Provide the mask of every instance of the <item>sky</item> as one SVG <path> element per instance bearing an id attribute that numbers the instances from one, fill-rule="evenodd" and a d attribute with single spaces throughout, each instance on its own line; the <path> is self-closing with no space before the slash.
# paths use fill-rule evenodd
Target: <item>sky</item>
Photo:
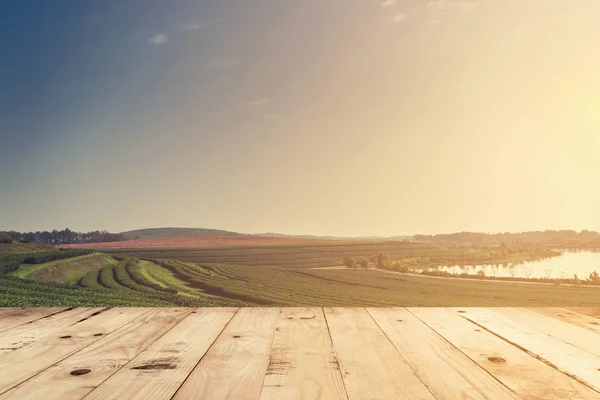
<path id="1" fill-rule="evenodd" d="M 555 0 L 321 0 L 295 1 L 255 0 L 186 0 L 52 1 L 24 0 L 0 3 L 0 230 L 103 229 L 113 232 L 152 227 L 204 227 L 250 233 L 268 232 L 345 236 L 390 235 L 466 231 L 495 232 L 555 229 L 600 230 L 600 51 L 599 2 Z"/>

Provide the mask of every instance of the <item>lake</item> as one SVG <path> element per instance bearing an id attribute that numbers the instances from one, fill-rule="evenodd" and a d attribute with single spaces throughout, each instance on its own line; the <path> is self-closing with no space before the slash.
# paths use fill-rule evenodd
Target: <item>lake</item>
<path id="1" fill-rule="evenodd" d="M 572 278 L 574 274 L 578 275 L 579 279 L 584 279 L 588 276 L 590 272 L 596 271 L 600 273 L 600 252 L 584 251 L 566 251 L 558 250 L 562 251 L 562 255 L 543 260 L 528 262 L 512 265 L 505 265 L 451 266 L 440 267 L 439 270 L 451 273 L 466 273 L 475 275 L 479 271 L 483 270 L 486 276 L 506 277 L 539 278 Z"/>

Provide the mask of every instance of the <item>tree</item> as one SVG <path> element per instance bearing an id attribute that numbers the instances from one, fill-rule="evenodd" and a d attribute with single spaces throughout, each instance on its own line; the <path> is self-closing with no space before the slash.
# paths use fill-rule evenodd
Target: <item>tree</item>
<path id="1" fill-rule="evenodd" d="M 13 239 L 10 235 L 6 233 L 0 232 L 0 243 L 11 243 Z"/>
<path id="2" fill-rule="evenodd" d="M 359 257 L 356 261 L 357 265 L 360 267 L 365 269 L 368 268 L 369 261 L 368 260 L 366 257 Z"/>
<path id="3" fill-rule="evenodd" d="M 593 271 L 595 272 L 590 273 L 587 279 L 589 281 L 595 286 L 597 287 L 600 282 L 600 276 L 598 272 L 597 271 Z"/>
<path id="4" fill-rule="evenodd" d="M 349 256 L 346 256 L 343 261 L 344 265 L 348 268 L 355 268 L 356 264 L 355 259 Z"/>
<path id="5" fill-rule="evenodd" d="M 385 269 L 389 269 L 391 265 L 392 261 L 390 257 L 387 253 L 380 253 L 377 257 L 377 267 L 380 268 Z"/>
<path id="6" fill-rule="evenodd" d="M 581 284 L 581 282 L 578 277 L 577 274 L 574 274 L 572 281 L 573 282 L 573 286 L 575 287 L 579 287 Z"/>

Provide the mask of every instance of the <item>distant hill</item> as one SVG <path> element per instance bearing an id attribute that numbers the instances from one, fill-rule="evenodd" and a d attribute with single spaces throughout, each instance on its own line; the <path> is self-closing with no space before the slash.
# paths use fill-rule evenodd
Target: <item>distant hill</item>
<path id="1" fill-rule="evenodd" d="M 402 236 L 380 237 L 376 236 L 362 237 L 345 237 L 327 236 L 305 235 L 292 235 L 276 233 L 269 232 L 267 233 L 254 234 L 253 236 L 272 237 L 276 237 L 299 238 L 308 239 L 331 240 L 368 240 L 393 241 L 412 240 L 413 236 Z"/>
<path id="2" fill-rule="evenodd" d="M 120 233 L 125 240 L 136 239 L 153 238 L 176 237 L 205 236 L 241 236 L 244 234 L 223 230 L 200 228 L 154 228 L 134 230 Z"/>

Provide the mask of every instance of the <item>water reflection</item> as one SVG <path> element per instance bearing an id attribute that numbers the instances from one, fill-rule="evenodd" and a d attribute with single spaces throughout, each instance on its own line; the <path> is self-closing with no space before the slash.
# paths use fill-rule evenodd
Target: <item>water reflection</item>
<path id="1" fill-rule="evenodd" d="M 557 278 L 561 279 L 572 278 L 575 273 L 581 279 L 585 279 L 591 272 L 596 271 L 600 272 L 600 252 L 594 251 L 578 251 L 569 250 L 562 251 L 562 255 L 537 261 L 517 263 L 470 266 L 446 266 L 437 268 L 437 270 L 457 274 L 465 273 L 476 275 L 482 270 L 486 276 L 495 277 L 539 278 L 555 279 Z"/>

